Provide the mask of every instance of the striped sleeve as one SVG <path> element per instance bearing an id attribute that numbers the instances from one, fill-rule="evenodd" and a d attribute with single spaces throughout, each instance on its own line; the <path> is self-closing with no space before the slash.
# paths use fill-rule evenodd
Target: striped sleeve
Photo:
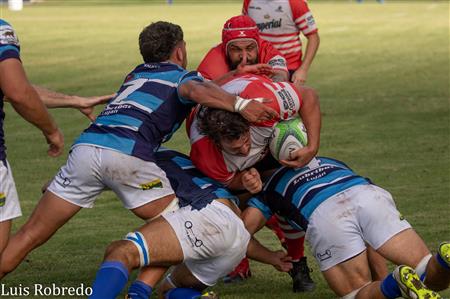
<path id="1" fill-rule="evenodd" d="M 11 58 L 20 59 L 20 44 L 17 36 L 14 30 L 10 24 L 0 18 L 0 61 Z"/>
<path id="2" fill-rule="evenodd" d="M 196 71 L 186 72 L 183 76 L 182 75 L 178 82 L 178 86 L 180 86 L 185 83 L 189 81 L 194 80 L 199 82 L 203 82 L 205 80 L 204 79 L 200 73 Z M 179 98 L 182 103 L 185 104 L 195 104 L 194 102 L 189 99 L 184 98 L 178 93 Z"/>
<path id="3" fill-rule="evenodd" d="M 291 0 L 290 2 L 294 21 L 298 29 L 306 36 L 317 32 L 318 30 L 315 20 L 307 4 L 306 0 Z"/>

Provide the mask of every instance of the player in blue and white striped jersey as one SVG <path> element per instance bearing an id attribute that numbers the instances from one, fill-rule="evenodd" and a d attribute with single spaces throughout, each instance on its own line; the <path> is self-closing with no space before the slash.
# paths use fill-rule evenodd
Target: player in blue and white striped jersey
<path id="1" fill-rule="evenodd" d="M 286 254 L 280 251 L 269 251 L 254 240 L 250 240 L 250 236 L 239 216 L 240 212 L 236 203 L 237 198 L 215 181 L 206 177 L 195 168 L 187 156 L 172 150 L 163 150 L 155 153 L 157 163 L 166 173 L 180 201 L 181 209 L 164 214 L 131 233 L 124 240 L 113 242 L 106 251 L 105 259 L 98 272 L 93 287 L 92 299 L 115 299 L 127 282 L 131 270 L 142 267 L 147 271 L 152 271 L 152 275 L 147 275 L 143 281 L 141 276 L 130 286 L 127 298 L 150 298 L 152 290 L 169 266 L 177 265 L 166 280 L 159 286 L 159 294 L 165 298 L 199 298 L 204 289 L 215 284 L 218 279 L 231 271 L 247 253 L 262 262 L 271 264 L 281 271 L 288 271 L 292 265 L 285 260 Z"/>
<path id="2" fill-rule="evenodd" d="M 11 239 L 1 259 L 0 278 L 15 268 L 29 252 L 45 242 L 63 225 L 82 208 L 92 208 L 96 198 L 103 190 L 108 188 L 115 192 L 125 207 L 141 218 L 148 219 L 155 217 L 167 207 L 177 207 L 176 198 L 164 171 L 155 164 L 154 153 L 163 141 L 167 141 L 178 128 L 195 103 L 238 112 L 251 121 L 270 119 L 278 114 L 259 102 L 237 97 L 224 91 L 213 83 L 206 82 L 195 72 L 186 72 L 187 58 L 186 48 L 181 27 L 167 22 L 155 22 L 144 28 L 139 37 L 139 45 L 144 62 L 127 75 L 115 98 L 111 101 L 93 124 L 82 133 L 73 146 L 66 163 L 52 181 L 29 219 Z"/>
<path id="3" fill-rule="evenodd" d="M 434 259 L 422 240 L 398 211 L 390 194 L 367 179 L 358 175 L 342 162 L 329 158 L 317 157 L 304 167 L 295 169 L 283 167 L 277 170 L 271 177 L 260 194 L 250 199 L 247 208 L 242 215 L 247 228 L 252 234 L 259 230 L 272 215 L 282 218 L 295 228 L 306 229 L 306 238 L 311 245 L 312 251 L 329 286 L 337 295 L 347 299 L 358 298 L 396 298 L 402 296 L 406 298 L 440 298 L 438 294 L 426 288 L 425 284 L 437 291 L 447 288 L 450 282 L 450 267 L 438 254 Z M 366 251 L 366 242 L 384 257 L 399 265 L 408 265 L 397 267 L 393 274 L 388 275 L 382 282 L 372 282 Z M 419 279 L 426 277 L 423 285 Z"/>

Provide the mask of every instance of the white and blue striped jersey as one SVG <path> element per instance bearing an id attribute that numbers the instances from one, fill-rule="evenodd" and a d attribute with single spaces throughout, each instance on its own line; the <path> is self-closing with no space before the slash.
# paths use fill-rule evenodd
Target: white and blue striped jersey
<path id="1" fill-rule="evenodd" d="M 293 168 L 282 167 L 272 175 L 266 184 L 262 192 L 249 200 L 248 205 L 255 208 L 259 209 L 268 220 L 274 213 L 285 219 L 293 228 L 306 230 L 308 225 L 309 218 L 316 208 L 323 202 L 329 198 L 345 190 L 357 185 L 362 185 L 371 184 L 370 180 L 360 176 L 355 173 L 344 163 L 334 159 L 323 157 L 317 157 L 305 167 L 293 169 Z"/>
<path id="2" fill-rule="evenodd" d="M 8 59 L 12 58 L 20 60 L 20 46 L 19 41 L 15 32 L 11 25 L 2 19 L 0 19 L 0 62 Z M 5 115 L 3 108 L 4 103 L 3 100 L 4 96 L 3 91 L 0 90 L 0 160 L 4 160 L 6 157 L 3 126 Z"/>
<path id="3" fill-rule="evenodd" d="M 162 63 L 150 63 L 137 66 L 126 78 L 117 95 L 113 98 L 91 126 L 85 130 L 75 142 L 75 145 L 82 144 L 93 145 L 118 151 L 148 161 L 154 161 L 154 153 L 162 143 L 170 139 L 173 133 L 177 130 L 193 107 L 195 103 L 187 99 L 182 98 L 178 93 L 178 86 L 190 80 L 196 80 L 202 82 L 203 78 L 196 72 L 189 72 L 175 64 L 164 62 Z"/>

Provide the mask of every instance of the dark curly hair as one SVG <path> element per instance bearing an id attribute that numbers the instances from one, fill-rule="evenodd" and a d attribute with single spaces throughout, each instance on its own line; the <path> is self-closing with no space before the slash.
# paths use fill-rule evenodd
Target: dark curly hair
<path id="1" fill-rule="evenodd" d="M 183 32 L 180 26 L 172 23 L 161 21 L 152 23 L 143 29 L 139 36 L 139 44 L 140 52 L 143 58 L 144 62 L 148 63 L 165 61 L 169 59 L 172 52 L 177 44 L 183 40 Z"/>
<path id="2" fill-rule="evenodd" d="M 198 114 L 198 127 L 201 133 L 212 139 L 216 144 L 220 145 L 220 141 L 223 140 L 232 141 L 240 138 L 241 136 L 249 131 L 250 126 L 249 122 L 240 115 L 240 114 L 219 109 L 207 108 L 202 108 Z"/>

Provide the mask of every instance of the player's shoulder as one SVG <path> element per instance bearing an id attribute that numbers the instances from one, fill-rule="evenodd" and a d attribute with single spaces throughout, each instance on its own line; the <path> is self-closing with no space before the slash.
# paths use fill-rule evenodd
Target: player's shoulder
<path id="1" fill-rule="evenodd" d="M 6 21 L 2 19 L 0 19 L 0 45 L 12 45 L 17 47 L 21 47 L 20 46 L 19 40 L 12 26 Z"/>

